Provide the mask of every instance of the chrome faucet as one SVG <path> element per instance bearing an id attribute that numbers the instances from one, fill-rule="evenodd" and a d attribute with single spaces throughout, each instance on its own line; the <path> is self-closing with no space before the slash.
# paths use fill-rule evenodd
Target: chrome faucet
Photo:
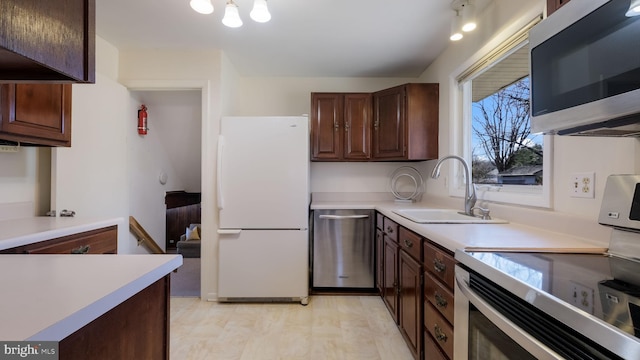
<path id="1" fill-rule="evenodd" d="M 437 179 L 440 175 L 440 169 L 442 162 L 448 159 L 455 159 L 459 160 L 462 164 L 464 168 L 466 185 L 465 189 L 465 193 L 464 214 L 471 216 L 474 216 L 473 212 L 475 204 L 477 200 L 474 183 L 473 185 L 470 169 L 465 159 L 459 156 L 453 155 L 447 155 L 447 156 L 440 158 L 436 164 L 431 174 L 432 179 Z"/>

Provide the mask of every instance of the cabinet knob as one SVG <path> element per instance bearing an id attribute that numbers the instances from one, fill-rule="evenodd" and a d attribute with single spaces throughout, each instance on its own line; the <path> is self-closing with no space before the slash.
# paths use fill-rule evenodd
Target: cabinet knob
<path id="1" fill-rule="evenodd" d="M 437 291 L 435 294 L 436 305 L 441 308 L 446 308 L 448 304 L 447 300 L 439 293 Z"/>
<path id="2" fill-rule="evenodd" d="M 436 339 L 437 340 L 441 342 L 446 342 L 448 338 L 447 336 L 437 324 L 435 324 L 434 327 L 434 331 Z"/>
<path id="3" fill-rule="evenodd" d="M 88 253 L 90 249 L 90 245 L 85 245 L 71 250 L 71 254 L 86 254 Z"/>
<path id="4" fill-rule="evenodd" d="M 433 263 L 434 265 L 434 270 L 439 273 L 441 273 L 445 271 L 446 270 L 446 266 L 442 261 L 438 259 L 434 259 Z"/>
<path id="5" fill-rule="evenodd" d="M 413 244 L 410 240 L 406 239 L 404 239 L 404 243 L 407 248 L 411 248 L 413 245 Z"/>

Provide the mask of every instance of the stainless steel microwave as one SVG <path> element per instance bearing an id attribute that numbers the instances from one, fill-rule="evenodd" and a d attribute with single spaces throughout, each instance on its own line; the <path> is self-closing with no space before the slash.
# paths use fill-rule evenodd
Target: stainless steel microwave
<path id="1" fill-rule="evenodd" d="M 640 16 L 626 16 L 632 0 L 572 0 L 530 30 L 531 122 L 532 132 L 563 135 L 640 136 Z"/>

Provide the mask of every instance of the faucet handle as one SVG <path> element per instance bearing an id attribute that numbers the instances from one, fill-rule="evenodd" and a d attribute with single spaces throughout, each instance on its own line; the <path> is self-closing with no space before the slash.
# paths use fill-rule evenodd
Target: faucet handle
<path id="1" fill-rule="evenodd" d="M 470 209 L 473 215 L 475 209 L 480 210 L 482 220 L 491 220 L 490 211 L 489 209 L 480 207 L 478 206 L 476 206 Z"/>

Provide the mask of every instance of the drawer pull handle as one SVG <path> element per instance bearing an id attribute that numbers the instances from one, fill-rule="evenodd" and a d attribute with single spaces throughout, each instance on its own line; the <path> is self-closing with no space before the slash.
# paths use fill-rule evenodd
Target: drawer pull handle
<path id="1" fill-rule="evenodd" d="M 438 259 L 434 259 L 433 262 L 435 271 L 441 273 L 445 271 L 446 269 L 446 265 L 442 261 Z"/>
<path id="2" fill-rule="evenodd" d="M 441 308 L 446 308 L 448 304 L 447 300 L 439 293 L 437 291 L 435 294 L 436 305 Z"/>
<path id="3" fill-rule="evenodd" d="M 435 324 L 434 327 L 434 333 L 437 340 L 441 342 L 446 342 L 448 338 L 447 336 L 437 324 Z"/>
<path id="4" fill-rule="evenodd" d="M 390 226 L 388 226 L 387 229 L 387 233 L 392 234 L 393 232 L 393 228 Z"/>
<path id="5" fill-rule="evenodd" d="M 410 240 L 406 239 L 404 239 L 404 243 L 407 248 L 412 248 L 413 244 Z"/>
<path id="6" fill-rule="evenodd" d="M 85 245 L 71 250 L 71 254 L 86 254 L 88 253 L 90 249 L 90 245 Z"/>

